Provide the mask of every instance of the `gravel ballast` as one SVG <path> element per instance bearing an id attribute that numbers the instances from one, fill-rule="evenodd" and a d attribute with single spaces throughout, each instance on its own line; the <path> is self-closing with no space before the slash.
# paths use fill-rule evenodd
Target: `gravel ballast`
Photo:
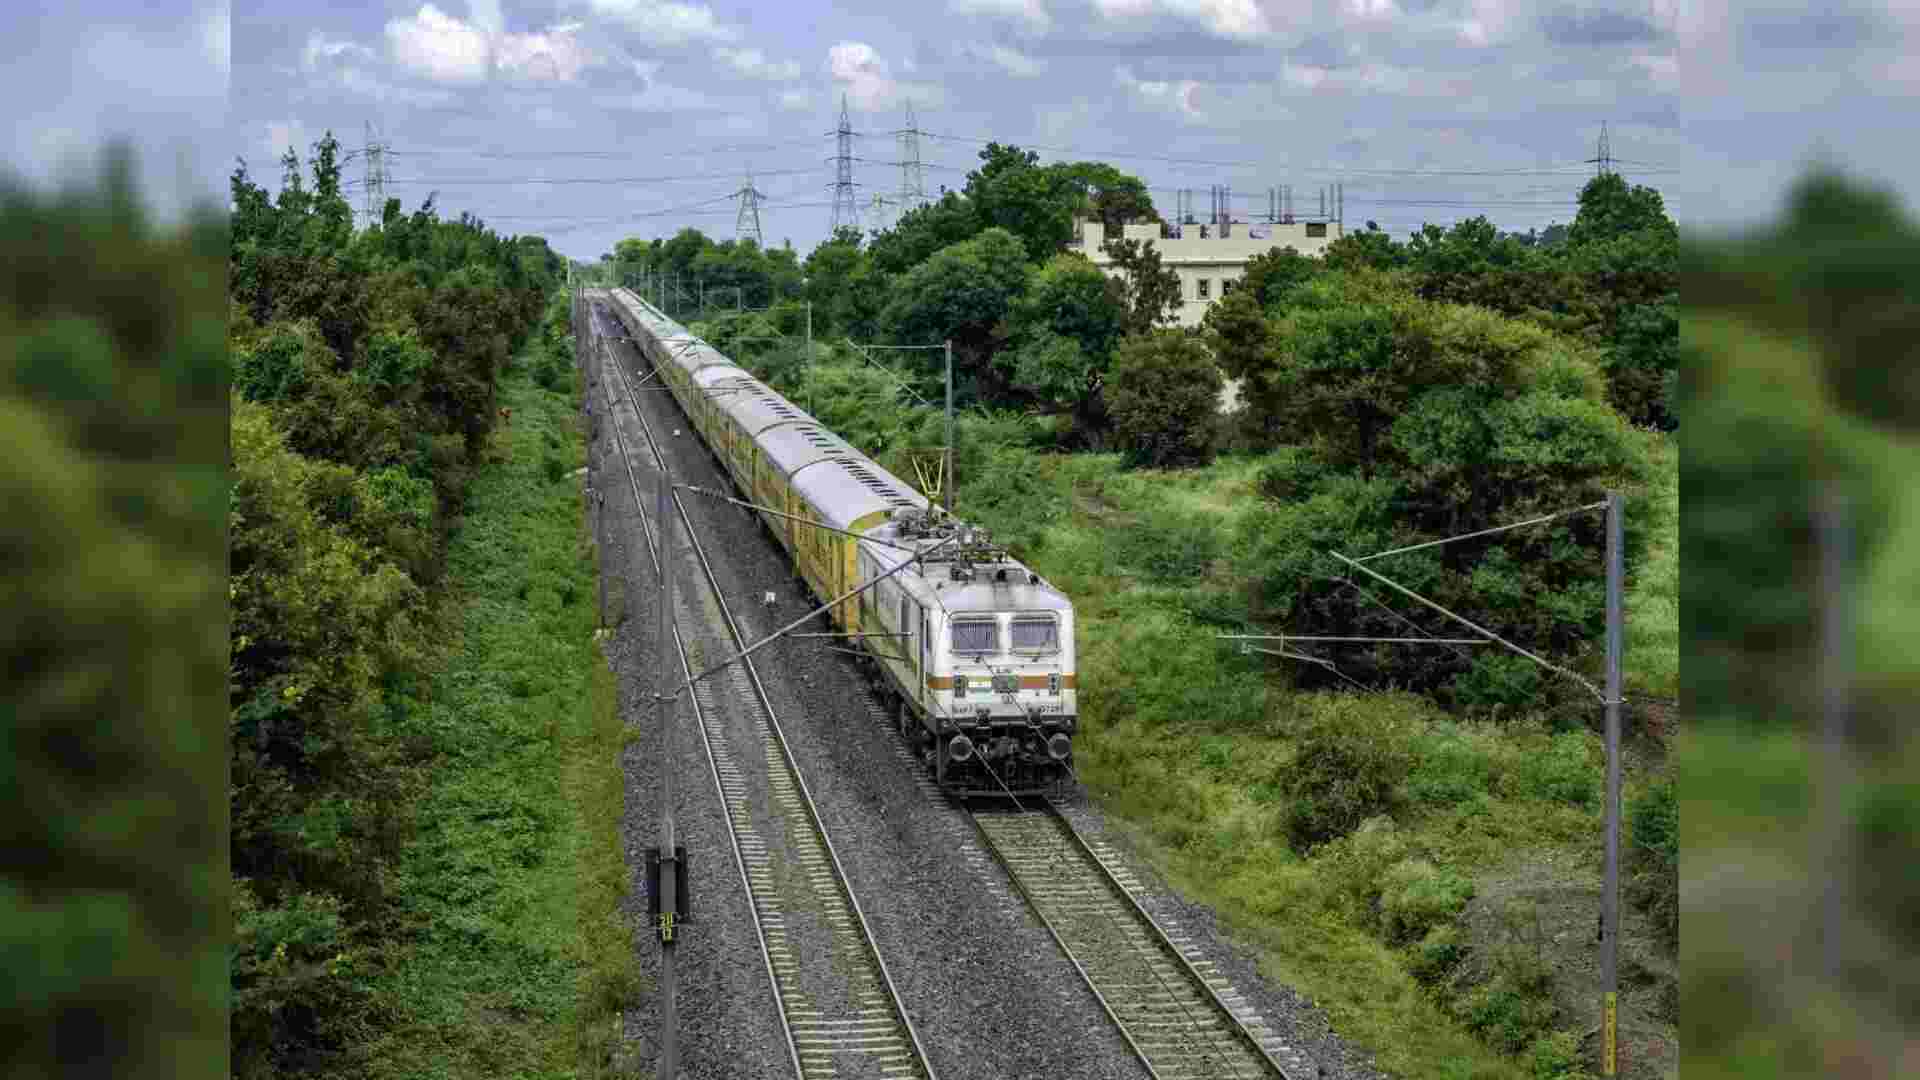
<path id="1" fill-rule="evenodd" d="M 944 1080 L 1044 1077 L 1133 1078 L 1147 1075 L 1084 983 L 984 850 L 964 810 L 940 795 L 898 738 L 856 661 L 827 647 L 831 640 L 782 638 L 754 654 L 774 710 L 934 1070 Z M 691 852 L 696 917 L 679 948 L 682 1068 L 687 1077 L 789 1076 L 792 1072 L 710 770 L 684 709 L 677 756 L 681 841 Z M 1134 897 L 1299 1056 L 1283 1060 L 1295 1076 L 1371 1077 L 1379 1074 L 1330 1031 L 1323 1015 L 1287 987 L 1270 985 L 1258 975 L 1252 952 L 1225 938 L 1206 909 L 1186 904 L 1125 848 L 1125 843 L 1076 792 L 1061 808 L 1085 837 L 1114 847 L 1131 871 Z M 657 741 L 647 709 L 651 687 L 652 577 L 630 491 L 603 423 L 593 478 L 605 488 L 606 565 L 625 574 L 629 617 L 609 646 L 627 718 L 645 734 L 628 751 L 628 849 L 636 887 L 629 901 L 637 924 L 645 922 L 643 855 L 657 836 Z M 816 606 L 778 546 L 749 511 L 688 495 L 686 507 L 741 631 L 750 642 Z M 678 481 L 729 490 L 729 480 L 667 393 L 641 391 L 637 397 Z M 653 994 L 626 1018 L 637 1064 L 650 1069 L 657 1021 Z M 753 724 L 742 715 L 727 718 L 736 764 L 764 791 L 766 762 L 749 750 Z M 636 423 L 621 426 L 650 514 L 653 472 Z M 725 655 L 716 624 L 681 629 L 710 655 Z M 639 936 L 642 966 L 657 975 L 660 948 L 650 933 Z M 682 599 L 709 586 L 690 569 L 675 578 Z M 589 391 L 596 415 L 605 410 L 609 386 L 605 382 Z M 632 381 L 638 353 L 615 345 Z M 822 617 L 798 629 L 817 632 L 830 628 Z M 720 699 L 733 691 L 718 677 Z"/>

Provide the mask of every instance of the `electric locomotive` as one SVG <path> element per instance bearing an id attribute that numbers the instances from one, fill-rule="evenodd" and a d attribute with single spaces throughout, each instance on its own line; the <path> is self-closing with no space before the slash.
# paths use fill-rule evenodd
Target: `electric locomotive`
<path id="1" fill-rule="evenodd" d="M 828 603 L 833 625 L 859 645 L 892 705 L 898 725 L 943 789 L 966 796 L 1006 797 L 1040 793 L 1070 776 L 1077 707 L 1073 609 L 1068 598 L 975 527 L 952 517 L 785 398 L 629 290 L 615 289 L 613 309 L 747 501 L 779 513 L 757 513 L 812 592 Z"/>

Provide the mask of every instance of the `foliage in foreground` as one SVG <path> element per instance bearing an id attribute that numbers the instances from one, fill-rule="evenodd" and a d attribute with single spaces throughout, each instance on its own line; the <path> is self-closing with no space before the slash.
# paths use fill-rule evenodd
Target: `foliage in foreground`
<path id="1" fill-rule="evenodd" d="M 48 194 L 0 180 L 0 425 L 8 450 L 1 456 L 0 585 L 6 595 L 4 719 L 0 719 L 0 819 L 6 822 L 0 886 L 0 946 L 7 975 L 0 983 L 0 1066 L 11 1075 L 101 1075 L 137 1070 L 173 1076 L 216 1075 L 224 1062 L 225 981 L 221 709 L 224 659 L 220 550 L 224 497 L 221 452 L 225 400 L 221 276 L 226 231 L 217 214 L 199 210 L 181 228 L 157 229 L 144 216 L 129 153 L 109 151 L 97 178 Z"/>

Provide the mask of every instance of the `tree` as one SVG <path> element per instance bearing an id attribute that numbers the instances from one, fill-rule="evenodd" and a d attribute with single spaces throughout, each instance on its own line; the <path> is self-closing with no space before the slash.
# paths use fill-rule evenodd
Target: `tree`
<path id="1" fill-rule="evenodd" d="M 1162 329 L 1123 340 L 1115 356 L 1107 398 L 1116 442 L 1125 449 L 1132 464 L 1158 468 L 1206 464 L 1213 456 L 1222 375 L 1202 342 L 1183 331 Z"/>
<path id="2" fill-rule="evenodd" d="M 1078 211 L 1102 222 L 1109 236 L 1118 236 L 1122 225 L 1132 222 L 1156 222 L 1161 220 L 1146 186 L 1140 179 L 1101 162 L 1079 162 L 1052 166 L 1068 179 L 1084 200 Z"/>
<path id="3" fill-rule="evenodd" d="M 1266 309 L 1297 285 L 1312 279 L 1325 267 L 1320 261 L 1300 253 L 1291 246 L 1274 248 L 1249 260 L 1245 267 L 1236 292 L 1250 292 L 1259 308 Z"/>
<path id="4" fill-rule="evenodd" d="M 886 333 L 899 343 L 930 343 L 950 339 L 954 342 L 956 375 L 965 375 L 971 396 L 996 395 L 1006 390 L 1004 377 L 992 370 L 992 356 L 1004 342 L 1002 324 L 1028 286 L 1030 271 L 1024 247 L 1016 236 L 995 226 L 968 241 L 945 248 L 901 277 L 880 322 Z"/>
<path id="5" fill-rule="evenodd" d="M 892 229 L 883 231 L 872 238 L 869 251 L 877 267 L 888 274 L 902 274 L 944 247 L 970 239 L 986 227 L 972 201 L 960 194 L 947 192 L 940 199 L 905 212 Z"/>
<path id="6" fill-rule="evenodd" d="M 1606 173 L 1592 179 L 1583 188 L 1579 197 L 1580 210 L 1567 232 L 1567 245 L 1574 248 L 1615 239 L 1632 234 L 1646 232 L 1677 239 L 1677 225 L 1665 212 L 1662 196 L 1655 188 L 1638 185 L 1629 187 L 1624 177 L 1616 173 Z"/>
<path id="7" fill-rule="evenodd" d="M 1130 335 L 1143 335 L 1156 327 L 1170 325 L 1177 321 L 1183 300 L 1180 280 L 1176 272 L 1163 266 L 1160 254 L 1152 241 L 1117 240 L 1104 245 L 1113 265 L 1121 272 L 1121 300 L 1124 308 L 1123 331 Z"/>
<path id="8" fill-rule="evenodd" d="M 1321 263 L 1329 270 L 1363 269 L 1388 270 L 1404 266 L 1407 261 L 1407 253 L 1402 246 L 1394 242 L 1388 234 L 1381 232 L 1373 222 L 1368 222 L 1369 229 L 1361 232 L 1345 233 L 1324 249 L 1320 258 Z"/>
<path id="9" fill-rule="evenodd" d="M 1239 380 L 1238 395 L 1244 407 L 1259 426 L 1268 445 L 1279 443 L 1291 387 L 1288 368 L 1283 366 L 1275 322 L 1266 313 L 1256 290 L 1240 287 L 1211 306 L 1202 324 L 1206 342 L 1219 366 L 1229 377 Z"/>
<path id="10" fill-rule="evenodd" d="M 1115 345 L 1120 338 L 1127 314 L 1122 282 L 1109 277 L 1083 255 L 1069 253 L 1056 256 L 1036 273 L 1028 290 L 1008 317 L 1015 346 L 995 358 L 1014 388 L 1033 396 L 1049 411 L 1072 413 L 1077 437 L 1089 445 L 1101 445 L 1107 425 L 1102 393 Z"/>
<path id="11" fill-rule="evenodd" d="M 1057 167 L 1039 167 L 1037 153 L 992 142 L 979 153 L 983 166 L 969 173 L 965 193 L 978 211 L 982 224 L 1001 227 L 1020 239 L 1030 261 L 1041 262 L 1060 250 L 1071 240 L 1074 214 L 1086 204 L 1086 188 L 1067 171 Z"/>

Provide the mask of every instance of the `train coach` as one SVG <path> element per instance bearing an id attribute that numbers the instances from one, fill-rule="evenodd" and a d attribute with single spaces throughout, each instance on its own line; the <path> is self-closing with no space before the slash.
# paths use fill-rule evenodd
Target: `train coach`
<path id="1" fill-rule="evenodd" d="M 825 603 L 885 578 L 830 610 L 831 622 L 864 652 L 892 703 L 898 725 L 942 788 L 958 795 L 995 797 L 1042 793 L 1070 775 L 1077 710 L 1073 609 L 1066 596 L 996 544 L 985 531 L 953 518 L 764 383 L 629 290 L 614 289 L 611 308 L 745 499 L 775 513 L 756 513 L 811 590 Z"/>

